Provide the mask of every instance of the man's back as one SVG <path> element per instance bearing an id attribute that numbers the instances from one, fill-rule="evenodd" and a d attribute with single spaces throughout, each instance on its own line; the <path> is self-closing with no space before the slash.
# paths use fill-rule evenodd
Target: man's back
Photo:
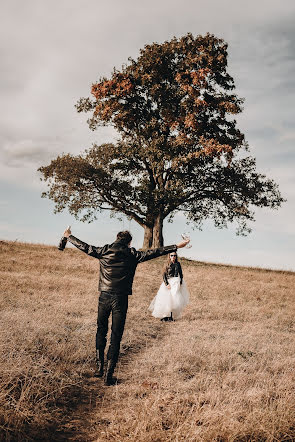
<path id="1" fill-rule="evenodd" d="M 100 247 L 92 246 L 85 243 L 72 235 L 70 235 L 68 239 L 74 245 L 82 251 L 91 256 L 100 260 L 100 264 L 99 291 L 103 291 L 126 295 L 132 295 L 132 285 L 137 264 L 157 257 L 174 251 L 178 248 L 174 245 L 143 251 L 138 251 L 134 248 L 130 248 L 126 242 L 121 240 L 117 240 L 113 243 Z"/>
<path id="2" fill-rule="evenodd" d="M 128 248 L 128 245 L 116 240 L 113 244 L 105 246 L 100 258 L 100 267 L 99 290 L 104 291 L 126 294 L 127 295 L 132 294 L 132 285 L 137 264 L 135 249 Z"/>

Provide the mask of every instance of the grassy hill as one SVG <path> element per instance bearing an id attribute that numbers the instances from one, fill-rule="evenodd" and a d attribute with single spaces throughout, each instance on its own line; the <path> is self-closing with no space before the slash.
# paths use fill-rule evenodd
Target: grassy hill
<path id="1" fill-rule="evenodd" d="M 138 266 L 122 343 L 120 363 L 116 372 L 121 382 L 115 387 L 105 387 L 101 380 L 93 379 L 94 357 L 94 340 L 96 327 L 98 262 L 73 248 L 60 253 L 55 247 L 0 241 L 1 283 L 1 320 L 0 439 L 10 441 L 42 440 L 111 441 L 252 441 L 295 440 L 295 380 L 294 361 L 295 306 L 294 291 L 295 273 L 216 265 L 181 259 L 185 279 L 191 294 L 191 300 L 181 320 L 173 323 L 163 323 L 150 316 L 147 309 L 161 282 L 162 257 Z"/>

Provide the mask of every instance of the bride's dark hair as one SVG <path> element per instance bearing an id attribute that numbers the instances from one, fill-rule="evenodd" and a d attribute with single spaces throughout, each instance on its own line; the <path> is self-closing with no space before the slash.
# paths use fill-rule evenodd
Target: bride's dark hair
<path id="1" fill-rule="evenodd" d="M 163 275 L 167 272 L 170 265 L 172 261 L 171 260 L 170 255 L 171 253 L 175 253 L 176 254 L 176 258 L 175 262 L 178 262 L 178 257 L 177 252 L 172 252 L 167 255 L 167 260 L 163 267 Z"/>

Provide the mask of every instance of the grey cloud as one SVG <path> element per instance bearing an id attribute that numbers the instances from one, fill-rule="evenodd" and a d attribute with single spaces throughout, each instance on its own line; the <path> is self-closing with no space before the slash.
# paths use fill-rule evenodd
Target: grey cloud
<path id="1" fill-rule="evenodd" d="M 8 143 L 3 146 L 1 154 L 3 159 L 3 163 L 10 167 L 22 167 L 29 164 L 35 166 L 49 160 L 54 155 L 61 153 L 62 147 L 60 140 L 53 138 L 40 138 L 38 139 L 30 139 L 20 140 L 14 143 Z"/>
<path id="2" fill-rule="evenodd" d="M 87 148 L 91 147 L 94 142 L 100 144 L 114 140 L 116 133 L 111 127 L 100 128 L 95 134 L 88 129 L 85 122 L 81 122 L 81 127 L 65 130 L 60 135 L 36 136 L 33 138 L 26 138 L 20 139 L 11 134 L 4 137 L 3 134 L 0 140 L 0 155 L 2 159 L 2 164 L 10 168 L 20 168 L 24 166 L 30 165 L 34 167 L 38 167 L 54 158 L 59 154 L 66 153 L 78 154 L 83 152 Z"/>

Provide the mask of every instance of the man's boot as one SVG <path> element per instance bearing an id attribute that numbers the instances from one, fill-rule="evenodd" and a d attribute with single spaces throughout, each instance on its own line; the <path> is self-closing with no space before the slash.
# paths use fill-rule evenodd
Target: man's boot
<path id="1" fill-rule="evenodd" d="M 116 364 L 117 363 L 113 360 L 108 360 L 107 362 L 107 366 L 104 379 L 105 385 L 112 386 L 110 385 L 115 385 L 117 382 L 117 377 L 116 379 L 113 375 Z"/>
<path id="2" fill-rule="evenodd" d="M 97 377 L 103 377 L 104 371 L 104 350 L 100 349 L 98 350 L 96 350 L 96 368 L 94 376 Z"/>

